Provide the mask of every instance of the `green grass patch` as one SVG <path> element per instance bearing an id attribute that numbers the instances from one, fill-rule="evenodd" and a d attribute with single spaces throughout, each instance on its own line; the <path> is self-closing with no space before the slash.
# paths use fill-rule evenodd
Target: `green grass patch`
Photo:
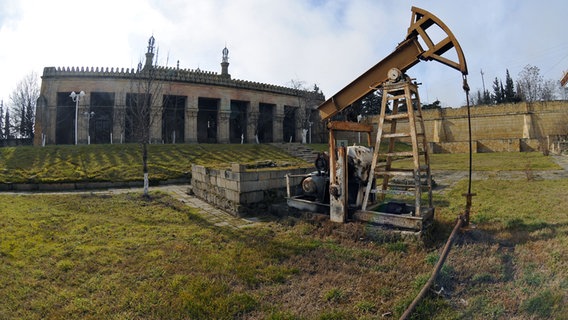
<path id="1" fill-rule="evenodd" d="M 0 237 L 0 297 L 0 318 L 111 318 L 122 315 L 138 318 L 183 319 L 231 319 L 257 310 L 260 302 L 254 290 L 260 286 L 282 283 L 299 271 L 291 266 L 279 264 L 282 260 L 309 252 L 316 241 L 303 241 L 298 236 L 282 234 L 276 239 L 272 230 L 260 228 L 233 233 L 208 224 L 194 213 L 192 209 L 162 194 L 152 194 L 150 201 L 133 194 L 116 196 L 80 195 L 0 196 L 3 207 L 0 221 L 3 231 Z"/>
<path id="2" fill-rule="evenodd" d="M 142 165 L 141 146 L 137 144 L 109 144 L 105 145 L 82 145 L 78 146 L 62 145 L 54 145 L 43 147 L 12 147 L 0 148 L 0 183 L 46 183 L 92 181 L 129 181 L 142 180 Z M 284 151 L 271 145 L 261 144 L 245 144 L 241 145 L 229 144 L 168 144 L 164 145 L 149 145 L 149 174 L 151 180 L 162 180 L 187 178 L 191 171 L 191 165 L 195 164 L 215 168 L 228 168 L 232 162 L 252 165 L 259 161 L 268 160 L 282 166 L 308 166 L 312 165 L 300 159 L 293 157 Z"/>
<path id="3" fill-rule="evenodd" d="M 368 226 L 353 224 L 333 224 L 326 219 L 300 220 L 290 217 L 236 230 L 213 225 L 194 209 L 162 193 L 153 193 L 147 200 L 137 194 L 109 195 L 86 194 L 56 195 L 0 195 L 0 318 L 47 319 L 72 318 L 99 319 L 374 319 L 386 314 L 399 317 L 428 278 L 458 214 L 464 210 L 466 182 L 462 181 L 434 197 L 437 205 L 433 244 L 360 240 Z M 461 231 L 436 282 L 436 289 L 445 288 L 441 295 L 429 294 L 412 315 L 417 319 L 443 319 L 562 318 L 568 311 L 568 269 L 566 264 L 568 253 L 568 180 L 503 181 L 490 179 L 473 182 L 472 226 Z M 101 179 L 102 173 L 127 180 L 129 169 L 122 162 L 135 166 L 139 158 L 138 145 L 91 146 L 80 152 L 73 146 L 37 148 L 1 148 L 0 171 L 4 178 L 21 176 L 24 181 L 43 179 L 61 181 L 74 175 L 80 179 Z M 225 166 L 238 157 L 251 164 L 266 158 L 286 162 L 294 159 L 269 146 L 248 146 L 156 145 L 151 157 L 161 157 L 164 164 L 157 172 L 173 178 L 192 163 Z M 533 165 L 551 160 L 539 155 L 524 162 Z M 89 163 L 107 163 L 106 169 L 91 170 Z M 509 154 L 509 161 L 519 154 Z M 451 163 L 453 155 L 445 155 Z"/>
<path id="4" fill-rule="evenodd" d="M 503 152 L 497 152 L 493 153 L 476 153 L 472 155 L 473 159 L 473 171 L 516 171 L 539 170 L 560 170 L 561 168 L 552 160 L 550 156 L 545 156 L 541 153 L 537 152 L 514 152 L 509 153 Z M 448 170 L 465 171 L 469 170 L 469 154 L 430 154 L 430 165 L 433 170 Z M 397 167 L 406 168 L 411 168 L 413 164 L 411 159 L 404 159 L 396 162 Z"/>
<path id="5" fill-rule="evenodd" d="M 525 301 L 522 305 L 522 310 L 531 315 L 535 315 L 539 317 L 544 319 L 548 319 L 552 318 L 553 313 L 554 309 L 558 307 L 558 304 L 562 302 L 562 294 L 558 293 L 554 293 L 548 289 L 541 292 L 536 293 L 535 295 Z"/>

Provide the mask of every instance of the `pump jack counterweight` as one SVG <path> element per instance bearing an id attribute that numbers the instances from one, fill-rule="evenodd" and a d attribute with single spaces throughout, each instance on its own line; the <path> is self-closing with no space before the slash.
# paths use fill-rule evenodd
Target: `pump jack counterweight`
<path id="1" fill-rule="evenodd" d="M 357 220 L 421 233 L 433 219 L 434 211 L 432 203 L 432 182 L 428 149 L 417 84 L 405 72 L 421 61 L 434 60 L 459 71 L 465 76 L 468 72 L 464 54 L 455 36 L 441 20 L 426 10 L 412 7 L 411 22 L 404 40 L 386 57 L 323 103 L 318 108 L 322 121 L 326 121 L 329 132 L 329 153 L 320 155 L 316 161 L 317 171 L 303 178 L 298 195 L 288 197 L 288 205 L 299 209 L 312 208 L 319 210 L 324 209 L 332 221 L 339 222 Z M 371 92 L 378 89 L 383 91 L 382 108 L 378 123 L 374 125 L 334 120 L 335 116 Z M 368 146 L 341 146 L 336 134 L 341 131 L 367 133 Z M 439 42 L 434 42 L 428 34 L 428 29 L 435 25 L 445 34 Z M 394 147 L 397 141 L 411 142 L 411 150 L 403 152 L 396 151 Z M 405 157 L 413 160 L 411 169 L 399 167 L 396 161 Z M 411 199 L 411 203 L 397 202 L 381 203 L 387 197 L 392 198 L 401 197 L 406 202 Z M 380 153 L 382 143 L 388 143 L 386 152 Z M 386 113 L 388 104 L 392 104 L 392 113 Z M 374 131 L 376 140 L 371 146 L 371 136 Z M 446 57 L 451 50 L 453 58 Z"/>

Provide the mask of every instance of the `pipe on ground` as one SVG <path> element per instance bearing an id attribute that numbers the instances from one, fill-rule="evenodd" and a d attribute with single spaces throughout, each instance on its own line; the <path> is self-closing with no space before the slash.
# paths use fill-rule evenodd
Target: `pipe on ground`
<path id="1" fill-rule="evenodd" d="M 443 249 L 439 259 L 428 281 L 427 282 L 413 301 L 407 308 L 400 318 L 402 320 L 408 319 L 416 307 L 426 295 L 428 291 L 434 283 L 448 255 L 453 241 L 458 231 L 465 222 L 462 216 L 459 216 L 456 223 Z"/>

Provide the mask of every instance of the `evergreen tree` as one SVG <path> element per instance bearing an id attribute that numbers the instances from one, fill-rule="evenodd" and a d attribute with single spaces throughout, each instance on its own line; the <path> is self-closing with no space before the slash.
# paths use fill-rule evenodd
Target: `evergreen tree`
<path id="1" fill-rule="evenodd" d="M 10 124 L 10 117 L 9 108 L 7 108 L 6 111 L 6 115 L 4 121 L 4 135 L 6 139 L 10 139 L 12 138 Z"/>
<path id="2" fill-rule="evenodd" d="M 368 116 L 381 114 L 380 113 L 382 101 L 382 91 L 378 90 L 370 93 L 361 99 L 361 107 L 360 114 L 363 116 Z M 387 107 L 387 112 L 389 112 L 388 105 Z"/>
<path id="3" fill-rule="evenodd" d="M 519 102 L 522 101 L 523 92 L 522 88 L 518 82 L 516 84 L 516 100 L 517 98 Z"/>
<path id="4" fill-rule="evenodd" d="M 482 104 L 487 105 L 488 105 L 492 104 L 492 100 L 490 92 L 487 90 L 486 89 L 483 93 L 483 97 Z"/>
<path id="5" fill-rule="evenodd" d="M 519 100 L 515 91 L 515 85 L 513 80 L 510 75 L 508 68 L 506 71 L 506 78 L 504 92 L 504 102 L 507 103 L 515 103 L 519 101 Z"/>
<path id="6" fill-rule="evenodd" d="M 503 87 L 501 82 L 496 76 L 493 82 L 493 92 L 492 99 L 495 104 L 499 104 L 503 103 L 504 97 L 502 90 L 502 86 Z"/>
<path id="7" fill-rule="evenodd" d="M 437 98 L 433 103 L 429 104 L 423 104 L 422 107 L 423 110 L 437 109 L 441 109 L 441 103 Z"/>
<path id="8" fill-rule="evenodd" d="M 480 90 L 477 90 L 476 95 L 476 99 L 475 97 L 474 102 L 473 104 L 475 105 L 479 105 L 483 104 L 483 100 L 482 93 Z"/>

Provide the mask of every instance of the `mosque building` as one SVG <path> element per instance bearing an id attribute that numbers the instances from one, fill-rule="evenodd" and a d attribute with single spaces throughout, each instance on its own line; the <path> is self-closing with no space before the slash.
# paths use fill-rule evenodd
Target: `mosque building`
<path id="1" fill-rule="evenodd" d="M 316 107 L 326 99 L 317 87 L 311 91 L 243 80 L 233 79 L 229 73 L 229 50 L 225 47 L 222 51 L 221 73 L 199 70 L 179 69 L 179 61 L 176 67 L 163 67 L 154 63 L 155 39 L 150 37 L 145 63 L 140 63 L 136 69 L 114 68 L 68 68 L 45 67 L 42 76 L 40 96 L 37 102 L 34 144 L 95 144 L 140 142 L 140 124 L 146 125 L 149 129 L 147 138 L 149 143 L 260 143 L 283 142 L 321 142 L 326 140 Z M 147 103 L 149 107 L 147 114 L 140 114 L 141 107 Z"/>

